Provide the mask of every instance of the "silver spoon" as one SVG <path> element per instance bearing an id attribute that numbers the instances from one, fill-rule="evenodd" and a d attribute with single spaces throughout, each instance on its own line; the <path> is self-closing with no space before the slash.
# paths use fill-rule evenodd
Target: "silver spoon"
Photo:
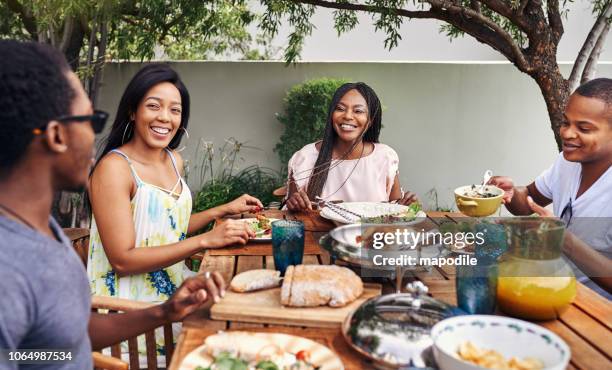
<path id="1" fill-rule="evenodd" d="M 493 174 L 491 170 L 486 170 L 483 176 L 483 181 L 478 192 L 480 195 L 484 194 L 484 188 L 492 176 Z"/>

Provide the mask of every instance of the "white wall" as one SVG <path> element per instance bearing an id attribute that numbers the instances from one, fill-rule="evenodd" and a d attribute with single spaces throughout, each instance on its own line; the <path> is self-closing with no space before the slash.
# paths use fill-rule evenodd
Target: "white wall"
<path id="1" fill-rule="evenodd" d="M 552 163 L 557 153 L 544 102 L 534 81 L 507 64 L 373 63 L 302 63 L 288 67 L 279 62 L 181 62 L 172 64 L 181 75 L 190 91 L 192 99 L 192 115 L 189 128 L 190 137 L 184 154 L 194 162 L 193 154 L 197 138 L 204 137 L 220 146 L 227 137 L 234 137 L 261 150 L 243 149 L 244 165 L 255 164 L 276 168 L 281 166 L 272 150 L 280 135 L 282 127 L 275 118 L 275 114 L 282 111 L 282 100 L 290 86 L 308 79 L 322 77 L 338 77 L 367 82 L 376 90 L 384 106 L 382 141 L 395 149 L 400 157 L 400 179 L 405 188 L 416 191 L 422 199 L 430 188 L 437 188 L 444 203 L 451 203 L 453 189 L 458 186 L 478 182 L 486 168 L 496 173 L 514 176 L 518 184 L 526 184 Z M 124 87 L 141 64 L 135 63 L 107 65 L 98 106 L 114 114 Z M 602 75 L 612 76 L 612 65 L 601 65 L 600 71 Z"/>

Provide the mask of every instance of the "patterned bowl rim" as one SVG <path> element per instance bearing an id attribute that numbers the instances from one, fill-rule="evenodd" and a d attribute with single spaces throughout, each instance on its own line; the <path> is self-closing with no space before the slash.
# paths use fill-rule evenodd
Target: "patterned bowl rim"
<path id="1" fill-rule="evenodd" d="M 518 333 L 526 333 L 532 335 L 538 336 L 546 345 L 551 346 L 561 355 L 561 360 L 553 366 L 563 363 L 568 363 L 571 356 L 571 351 L 567 343 L 556 334 L 545 328 L 533 323 L 517 319 L 507 317 L 492 315 L 465 315 L 448 318 L 441 321 L 434 325 L 431 332 L 435 347 L 449 355 L 453 355 L 437 345 L 438 339 L 444 332 L 452 331 L 454 327 L 465 326 L 476 326 L 481 328 L 505 326 L 514 330 Z"/>

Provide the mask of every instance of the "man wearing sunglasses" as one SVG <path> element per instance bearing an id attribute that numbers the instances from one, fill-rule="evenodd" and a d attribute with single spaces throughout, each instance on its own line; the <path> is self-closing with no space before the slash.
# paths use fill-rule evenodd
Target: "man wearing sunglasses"
<path id="1" fill-rule="evenodd" d="M 84 267 L 61 229 L 49 214 L 54 193 L 61 190 L 78 191 L 85 188 L 93 161 L 94 134 L 102 131 L 108 114 L 94 110 L 78 79 L 59 52 L 42 44 L 0 40 L 0 142 L 0 282 L 0 369 L 92 369 L 91 349 L 97 350 L 170 322 L 181 320 L 211 298 L 219 299 L 224 293 L 224 281 L 217 272 L 187 279 L 167 302 L 147 309 L 122 314 L 102 315 L 91 313 L 89 285 Z M 63 357 L 64 361 L 51 364 L 27 364 L 18 362 L 14 354 L 9 357 L 8 351 L 18 349 L 71 350 L 70 359 Z"/>
<path id="2" fill-rule="evenodd" d="M 559 129 L 564 149 L 553 165 L 526 187 L 515 186 L 511 178 L 499 176 L 492 179 L 488 182 L 505 190 L 504 201 L 507 209 L 515 215 L 528 215 L 534 213 L 546 217 L 558 217 L 565 222 L 567 230 L 563 248 L 564 252 L 579 269 L 575 269 L 578 279 L 605 297 L 611 300 L 612 284 L 612 79 L 600 78 L 584 83 L 571 95 L 565 111 L 565 120 Z M 553 203 L 553 212 L 543 208 Z"/>

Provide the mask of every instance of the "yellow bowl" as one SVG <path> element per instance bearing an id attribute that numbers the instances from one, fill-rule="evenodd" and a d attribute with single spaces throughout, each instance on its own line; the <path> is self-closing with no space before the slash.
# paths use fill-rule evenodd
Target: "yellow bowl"
<path id="1" fill-rule="evenodd" d="M 455 199 L 458 209 L 464 214 L 471 217 L 485 217 L 494 214 L 498 209 L 502 202 L 504 191 L 496 186 L 490 185 L 485 185 L 484 191 L 490 193 L 497 194 L 495 197 L 483 198 L 472 197 L 464 195 L 467 191 L 471 190 L 472 186 L 468 185 L 457 188 L 454 192 Z"/>

